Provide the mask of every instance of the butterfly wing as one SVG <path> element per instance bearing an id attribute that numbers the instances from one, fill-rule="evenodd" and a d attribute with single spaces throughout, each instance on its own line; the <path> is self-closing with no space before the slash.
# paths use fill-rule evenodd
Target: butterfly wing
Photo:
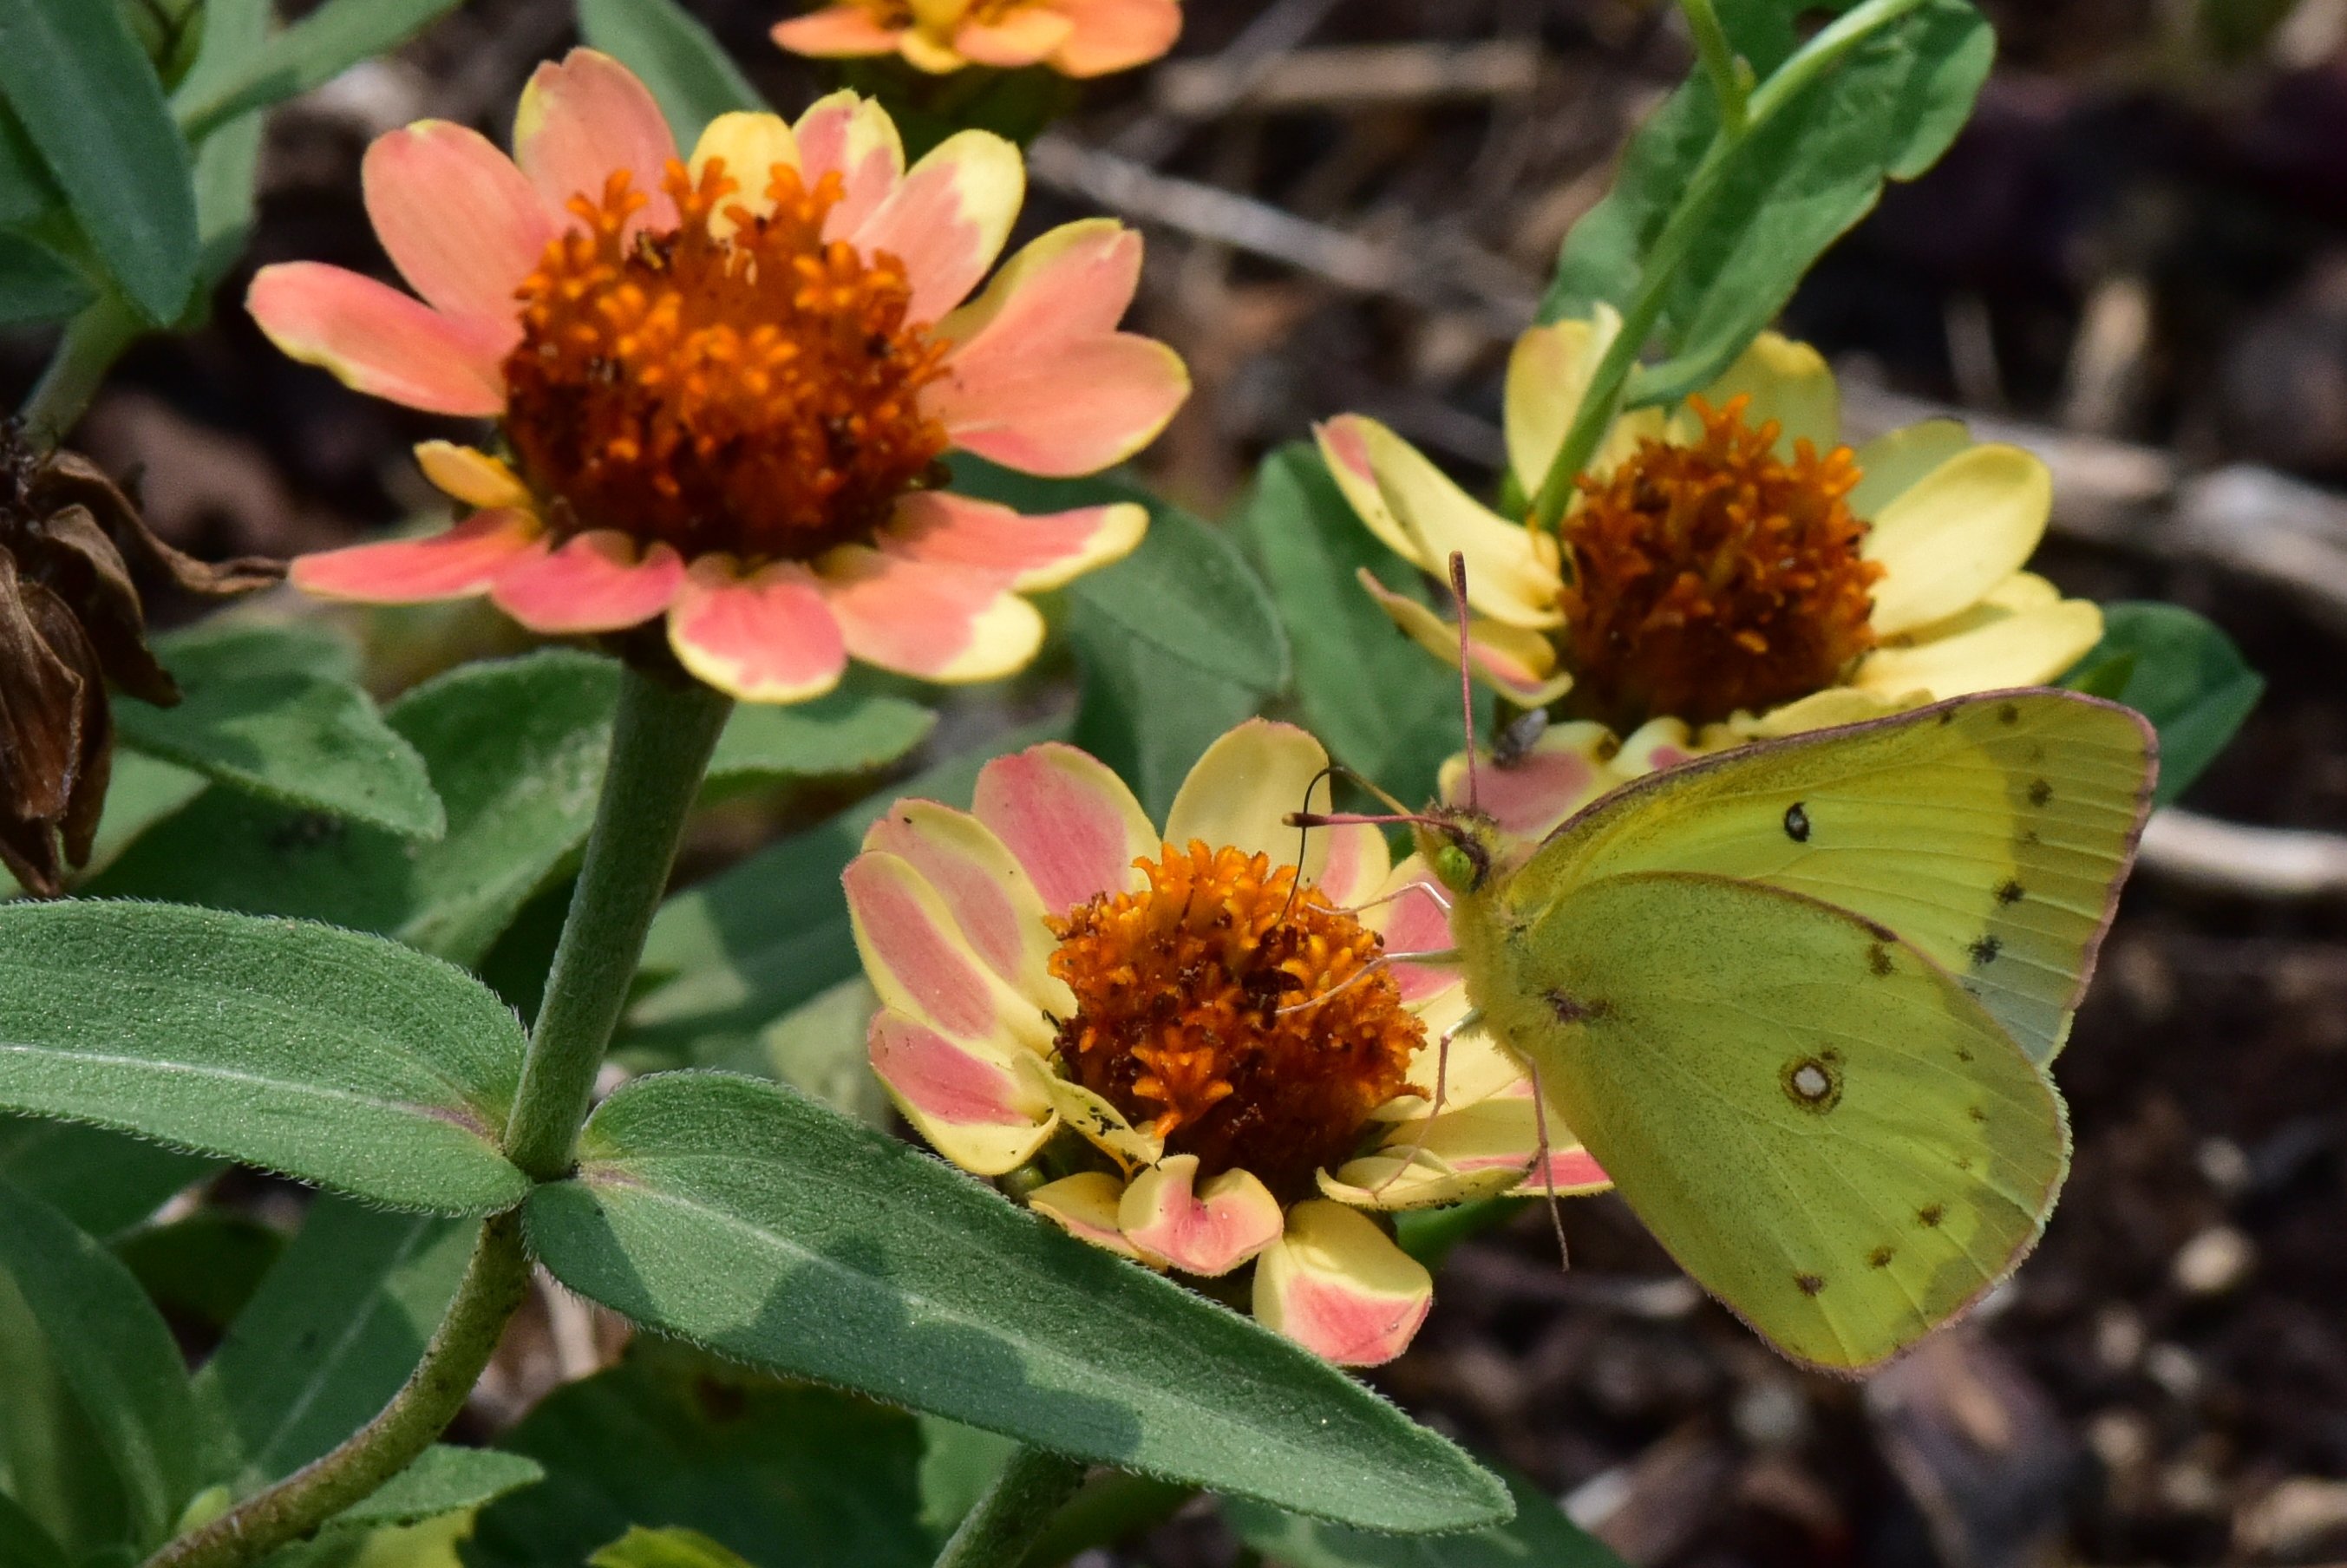
<path id="1" fill-rule="evenodd" d="M 1690 1275 L 1791 1358 L 1829 1370 L 1857 1371 L 1879 1362 L 1961 1312 L 2015 1266 L 2037 1237 L 2067 1166 L 2065 1110 L 2045 1075 L 1960 982 L 1911 945 L 1859 916 L 1783 888 L 1701 875 L 1650 873 L 1600 878 L 1500 929 L 1486 983 L 1469 982 L 1496 1032 L 1538 1068 L 1542 1092 L 1614 1181 L 1621 1194 Z"/>
<path id="2" fill-rule="evenodd" d="M 2147 815 L 2156 768 L 2154 732 L 2130 709 L 2072 693 L 2020 690 L 1963 698 L 1883 720 L 1749 747 L 1662 771 L 1612 794 L 1557 828 L 1516 877 L 1516 902 L 1540 906 L 1595 877 L 1678 869 L 1747 879 L 1809 895 L 1885 925 L 1957 978 L 2041 1064 L 2059 1051 Z"/>

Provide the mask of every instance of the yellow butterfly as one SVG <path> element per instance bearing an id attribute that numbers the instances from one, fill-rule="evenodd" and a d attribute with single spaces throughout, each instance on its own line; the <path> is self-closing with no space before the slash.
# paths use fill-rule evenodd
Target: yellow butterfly
<path id="1" fill-rule="evenodd" d="M 1885 719 L 1747 746 L 1651 774 L 1594 803 L 1523 855 L 1471 803 L 1410 817 L 1420 850 L 1450 896 L 1450 926 L 1474 1020 L 1532 1067 L 1543 1100 L 1610 1174 L 1624 1199 L 1691 1276 L 1792 1359 L 1838 1373 L 1869 1369 L 1963 1312 L 2014 1268 L 2038 1238 L 2068 1167 L 2067 1112 L 2045 1069 L 2065 1037 L 2149 808 L 2157 735 L 2132 710 L 2070 692 L 2026 689 L 1964 697 Z"/>

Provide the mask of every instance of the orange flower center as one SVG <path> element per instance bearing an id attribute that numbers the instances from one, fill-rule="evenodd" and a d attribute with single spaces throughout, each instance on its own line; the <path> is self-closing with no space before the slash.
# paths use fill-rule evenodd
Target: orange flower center
<path id="1" fill-rule="evenodd" d="M 1058 1047 L 1070 1075 L 1164 1140 L 1169 1152 L 1197 1154 L 1202 1176 L 1235 1167 L 1248 1169 L 1285 1201 L 1311 1192 L 1314 1172 L 1348 1158 L 1370 1112 L 1406 1090 L 1409 1063 L 1424 1037 L 1421 1022 L 1403 1008 L 1397 983 L 1382 969 L 1357 979 L 1382 949 L 1382 939 L 1311 886 L 1296 891 L 1295 866 L 1273 866 L 1267 856 L 1193 843 L 1141 864 L 1149 882 L 1146 891 L 1100 896 L 1050 924 L 1060 941 L 1050 968 L 1076 994 L 1077 1013 L 1059 1029 Z"/>
<path id="2" fill-rule="evenodd" d="M 610 176 L 599 201 L 579 195 L 569 205 L 588 225 L 554 240 L 520 289 L 524 338 L 507 361 L 507 439 L 552 523 L 564 533 L 605 528 L 671 544 L 687 557 L 723 550 L 750 561 L 810 558 L 834 545 L 869 535 L 905 490 L 930 481 L 947 437 L 917 407 L 917 392 L 938 375 L 945 345 L 905 319 L 911 289 L 899 260 L 821 239 L 824 220 L 842 193 L 835 173 L 807 188 L 794 167 L 775 164 L 766 182 L 774 210 L 762 218 L 730 198 L 738 187 L 712 158 L 695 184 L 673 159 L 664 179 L 681 217 L 673 231 L 627 233 L 628 220 L 646 203 L 624 170 Z M 728 238 L 712 236 L 708 220 L 722 212 L 733 226 Z"/>
<path id="3" fill-rule="evenodd" d="M 1560 600 L 1576 701 L 1593 715 L 1626 729 L 1659 714 L 1701 723 L 1787 702 L 1831 685 L 1872 645 L 1870 587 L 1883 569 L 1859 555 L 1867 525 L 1850 511 L 1847 497 L 1860 477 L 1850 448 L 1838 446 L 1821 456 L 1803 439 L 1789 460 L 1776 456 L 1777 422 L 1749 427 L 1743 418 L 1749 398 L 1740 395 L 1717 410 L 1690 400 L 1704 426 L 1701 440 L 1686 446 L 1649 439 L 1603 480 L 1581 477 L 1582 504 L 1564 531 L 1573 570 Z"/>

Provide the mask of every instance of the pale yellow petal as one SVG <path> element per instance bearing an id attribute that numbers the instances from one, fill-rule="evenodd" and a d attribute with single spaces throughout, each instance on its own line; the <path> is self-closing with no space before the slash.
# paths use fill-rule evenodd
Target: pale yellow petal
<path id="1" fill-rule="evenodd" d="M 1870 518 L 1896 497 L 1940 466 L 1973 444 L 1962 422 L 1948 418 L 1932 418 L 1893 430 L 1860 446 L 1853 456 L 1862 477 L 1848 498 L 1852 512 L 1860 518 Z"/>
<path id="2" fill-rule="evenodd" d="M 1554 626 L 1562 620 L 1555 603 L 1561 585 L 1553 542 L 1494 514 L 1471 498 L 1428 458 L 1379 423 L 1357 416 L 1352 420 L 1386 511 L 1414 548 L 1416 562 L 1439 578 L 1447 577 L 1449 559 L 1455 551 L 1465 559 L 1470 605 L 1478 612 L 1506 624 L 1532 628 Z"/>
<path id="3" fill-rule="evenodd" d="M 1872 720 L 1916 704 L 1896 693 L 1850 686 L 1836 686 L 1813 693 L 1758 715 L 1737 714 L 1727 722 L 1727 728 L 1740 739 L 1775 738 L 1813 730 Z"/>
<path id="4" fill-rule="evenodd" d="M 1519 337 L 1512 350 L 1504 384 L 1503 419 L 1510 466 L 1518 484 L 1528 496 L 1538 492 L 1587 391 L 1592 373 L 1621 328 L 1619 313 L 1602 304 L 1593 321 L 1569 320 L 1532 327 Z"/>
<path id="5" fill-rule="evenodd" d="M 1432 1305 L 1432 1279 L 1425 1268 L 1405 1254 L 1377 1225 L 1343 1204 L 1315 1198 L 1296 1204 L 1288 1213 L 1285 1235 L 1259 1256 L 1254 1280 L 1253 1307 L 1257 1320 L 1328 1359 L 1343 1365 L 1378 1365 L 1402 1353 Z"/>
<path id="6" fill-rule="evenodd" d="M 697 188 L 710 161 L 722 159 L 723 173 L 734 181 L 735 190 L 709 215 L 708 231 L 717 239 L 730 238 L 736 226 L 730 210 L 738 205 L 759 218 L 772 214 L 775 206 L 769 190 L 772 171 L 775 165 L 800 167 L 794 134 L 790 124 L 773 113 L 734 111 L 720 115 L 704 128 L 692 152 L 688 173 Z"/>
<path id="7" fill-rule="evenodd" d="M 1056 1073 L 1049 1063 L 1032 1052 L 1023 1052 L 1013 1064 L 1023 1086 L 1046 1098 L 1059 1117 L 1097 1147 L 1119 1162 L 1128 1173 L 1154 1164 L 1163 1154 L 1162 1140 L 1137 1129 L 1104 1097 Z"/>
<path id="8" fill-rule="evenodd" d="M 1864 555 L 1884 566 L 1886 575 L 1876 584 L 1871 625 L 1886 637 L 1946 618 L 1972 605 L 2025 564 L 2043 535 L 2051 509 L 2051 479 L 2043 461 L 2015 446 L 1993 444 L 1972 446 L 1947 459 L 1881 508 L 1864 543 Z"/>
<path id="9" fill-rule="evenodd" d="M 1329 853 L 1326 832 L 1303 833 L 1284 821 L 1292 812 L 1328 809 L 1332 798 L 1327 779 L 1319 777 L 1329 765 L 1326 750 L 1308 733 L 1287 723 L 1252 718 L 1213 742 L 1186 776 L 1168 814 L 1165 840 L 1179 848 L 1196 839 L 1215 849 L 1226 846 L 1269 856 L 1275 865 L 1295 864 L 1301 842 L 1305 856 L 1299 869 L 1306 880 L 1317 882 Z"/>
<path id="10" fill-rule="evenodd" d="M 1544 706 L 1572 688 L 1573 677 L 1556 671 L 1557 652 L 1546 633 L 1478 617 L 1470 621 L 1468 656 L 1476 676 L 1520 706 L 1527 708 Z M 1415 641 L 1455 670 L 1460 654 L 1456 622 L 1442 617 L 1419 601 L 1387 589 L 1364 569 L 1358 579 L 1399 628 Z"/>
<path id="11" fill-rule="evenodd" d="M 2069 600 L 2013 613 L 1961 632 L 1905 647 L 1880 648 L 1866 657 L 1857 671 L 1856 683 L 1864 690 L 1887 693 L 1927 690 L 1934 699 L 2049 682 L 2071 667 L 2100 641 L 2104 626 L 2100 608 L 2087 600 Z"/>
<path id="12" fill-rule="evenodd" d="M 413 452 L 427 479 L 444 493 L 484 510 L 503 508 L 535 509 L 528 488 L 507 464 L 496 456 L 469 446 L 437 439 L 417 443 Z"/>
<path id="13" fill-rule="evenodd" d="M 1125 1236 L 1118 1223 L 1118 1206 L 1126 1183 L 1108 1172 L 1084 1172 L 1043 1184 L 1027 1195 L 1028 1206 L 1053 1220 L 1078 1238 L 1140 1262 L 1141 1254 Z"/>
<path id="14" fill-rule="evenodd" d="M 1700 395 L 1717 411 L 1737 395 L 1749 395 L 1744 422 L 1752 428 L 1773 419 L 1781 426 L 1775 449 L 1781 456 L 1792 456 L 1797 441 L 1807 439 L 1820 456 L 1841 439 L 1839 391 L 1829 368 L 1815 348 L 1772 332 L 1763 332 Z M 1674 435 L 1684 440 L 1691 426 L 1674 420 Z"/>

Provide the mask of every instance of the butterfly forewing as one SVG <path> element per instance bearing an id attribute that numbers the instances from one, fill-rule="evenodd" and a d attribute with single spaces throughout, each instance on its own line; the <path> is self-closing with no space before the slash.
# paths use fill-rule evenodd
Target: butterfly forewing
<path id="1" fill-rule="evenodd" d="M 1536 852 L 1510 891 L 1519 907 L 1539 907 L 1600 876 L 1682 869 L 1750 879 L 1814 897 L 1887 926 L 1956 978 L 2040 1064 L 2059 1050 L 2148 807 L 2156 744 L 2148 724 L 2127 708 L 2072 694 L 2032 690 L 1965 698 L 1881 721 L 1738 750 L 1656 774 L 1603 800 L 1559 828 Z"/>
<path id="2" fill-rule="evenodd" d="M 1665 872 L 1597 877 L 1532 910 L 1500 908 L 1490 972 L 1469 979 L 1496 1032 L 1538 1066 L 1545 1093 L 1649 1228 L 1696 1278 L 1791 1358 L 1850 1372 L 1881 1361 L 1963 1310 L 2014 1266 L 2036 1238 L 2067 1165 L 2066 1122 L 2051 1083 L 1983 1007 L 1926 955 L 1866 918 L 1775 886 L 1711 876 Z"/>

